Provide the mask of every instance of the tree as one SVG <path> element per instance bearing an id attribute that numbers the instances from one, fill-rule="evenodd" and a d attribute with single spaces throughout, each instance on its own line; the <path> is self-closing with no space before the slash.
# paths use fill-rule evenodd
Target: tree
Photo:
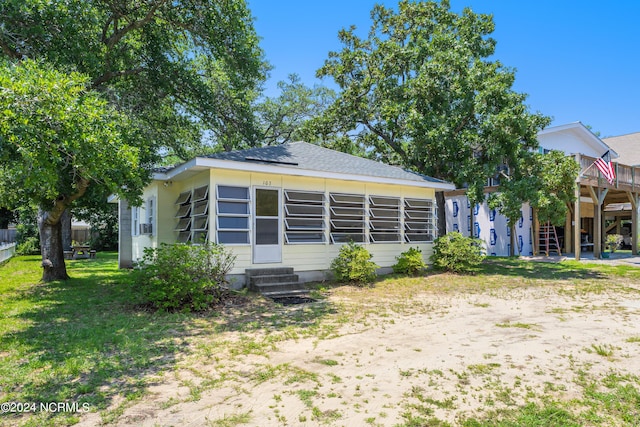
<path id="1" fill-rule="evenodd" d="M 260 141 L 266 145 L 273 145 L 302 140 L 309 142 L 319 142 L 305 128 L 306 124 L 310 119 L 320 116 L 333 101 L 335 94 L 333 90 L 319 85 L 309 88 L 302 83 L 299 76 L 295 74 L 291 74 L 288 81 L 280 81 L 277 85 L 280 90 L 280 95 L 276 97 L 268 97 L 256 105 L 256 111 L 261 131 Z"/>
<path id="2" fill-rule="evenodd" d="M 267 69 L 253 26 L 253 20 L 243 0 L 111 0 L 95 1 L 75 0 L 43 2 L 39 0 L 5 0 L 0 3 L 0 48 L 5 57 L 15 62 L 27 58 L 43 60 L 62 71 L 77 71 L 88 76 L 87 87 L 103 94 L 110 104 L 129 115 L 148 142 L 162 154 L 176 160 L 185 160 L 200 152 L 206 145 L 219 145 L 226 150 L 256 143 L 258 133 L 254 124 L 251 103 L 257 95 Z"/>
<path id="3" fill-rule="evenodd" d="M 317 76 L 331 76 L 342 91 L 321 120 L 328 127 L 338 130 L 342 136 L 348 135 L 355 143 L 372 149 L 378 158 L 407 167 L 422 173 L 468 187 L 467 193 L 472 203 L 484 200 L 483 187 L 489 177 L 494 176 L 499 165 L 513 163 L 524 152 L 537 146 L 536 133 L 549 123 L 549 119 L 539 114 L 531 114 L 524 102 L 527 96 L 513 91 L 514 71 L 489 58 L 495 53 L 495 41 L 488 37 L 495 28 L 490 16 L 476 14 L 467 8 L 459 15 L 449 10 L 449 1 L 399 2 L 397 13 L 378 4 L 370 13 L 373 23 L 366 39 L 359 37 L 354 27 L 340 31 L 339 37 L 344 46 L 340 52 L 331 52 Z M 444 195 L 437 193 L 440 233 L 444 232 Z"/>
<path id="4" fill-rule="evenodd" d="M 514 249 L 515 226 L 522 214 L 521 210 L 523 203 L 528 203 L 536 211 L 539 222 L 560 226 L 564 226 L 569 204 L 575 201 L 574 185 L 579 171 L 579 164 L 571 157 L 567 156 L 562 152 L 554 150 L 546 154 L 532 153 L 525 153 L 509 169 L 510 175 L 504 174 L 499 191 L 490 195 L 488 202 L 490 208 L 496 209 L 507 218 L 508 225 L 511 229 L 511 256 Z"/>
<path id="5" fill-rule="evenodd" d="M 68 278 L 64 261 L 60 220 L 66 209 L 79 200 L 90 201 L 103 198 L 107 192 L 112 192 L 130 200 L 136 200 L 149 177 L 149 161 L 153 158 L 139 128 L 131 118 L 109 106 L 99 93 L 88 89 L 89 78 L 78 73 L 60 72 L 47 65 L 24 59 L 16 64 L 0 63 L 0 178 L 0 203 L 9 206 L 33 204 L 39 208 L 38 223 L 44 271 L 43 282 Z"/>

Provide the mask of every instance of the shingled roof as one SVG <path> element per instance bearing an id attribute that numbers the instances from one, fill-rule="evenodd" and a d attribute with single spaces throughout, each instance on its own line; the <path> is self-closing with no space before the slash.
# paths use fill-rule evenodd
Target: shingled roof
<path id="1" fill-rule="evenodd" d="M 285 144 L 220 153 L 208 156 L 208 158 L 222 160 L 255 164 L 264 164 L 295 169 L 332 173 L 346 174 L 432 183 L 447 184 L 445 181 L 437 179 L 398 167 L 336 151 L 305 142 L 294 142 Z"/>
<path id="2" fill-rule="evenodd" d="M 616 161 L 622 164 L 635 166 L 636 165 L 640 165 L 640 132 L 613 137 L 603 138 L 604 142 L 618 153 L 619 157 Z"/>

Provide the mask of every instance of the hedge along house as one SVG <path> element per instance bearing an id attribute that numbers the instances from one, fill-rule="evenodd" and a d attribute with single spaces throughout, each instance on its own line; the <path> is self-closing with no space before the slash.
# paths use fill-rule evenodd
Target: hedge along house
<path id="1" fill-rule="evenodd" d="M 640 169 L 631 156 L 619 156 L 616 150 L 631 144 L 623 137 L 614 148 L 606 143 L 616 138 L 602 140 L 580 122 L 546 128 L 537 134 L 541 153 L 556 149 L 574 158 L 580 166 L 580 174 L 575 179 L 576 202 L 571 204 L 564 226 L 556 227 L 561 253 L 572 253 L 579 260 L 583 251 L 593 252 L 593 257 L 601 257 L 605 235 L 621 228 L 622 212 L 610 211 L 609 216 L 615 217 L 617 222 L 613 224 L 607 224 L 605 211 L 607 206 L 628 205 L 629 231 L 628 243 L 633 253 L 637 255 L 638 221 L 638 195 L 640 191 Z M 468 236 L 471 232 L 485 242 L 485 247 L 489 255 L 505 256 L 509 254 L 510 231 L 505 218 L 494 210 L 489 209 L 486 202 L 471 209 L 462 189 L 446 193 L 445 212 L 448 231 L 457 230 Z M 542 252 L 542 233 L 540 224 L 536 223 L 532 210 L 526 203 L 521 210 L 521 217 L 516 226 L 516 254 L 531 255 Z M 608 152 L 614 163 L 617 178 L 610 184 L 594 165 L 596 159 Z M 497 190 L 498 182 L 490 179 L 484 192 L 489 193 Z M 628 148 L 630 152 L 634 152 L 636 145 Z"/>
<path id="2" fill-rule="evenodd" d="M 284 267 L 293 268 L 302 281 L 322 280 L 343 243 L 352 241 L 365 245 L 383 271 L 395 264 L 397 255 L 411 247 L 420 247 L 426 261 L 432 252 L 432 243 L 437 234 L 435 192 L 455 189 L 452 184 L 392 166 L 302 142 L 221 153 L 206 157 L 198 157 L 181 165 L 155 172 L 153 182 L 144 190 L 142 207 L 129 208 L 124 201 L 120 201 L 120 267 L 126 267 L 141 258 L 146 247 L 156 247 L 161 243 L 189 242 L 195 244 L 207 241 L 223 244 L 237 256 L 232 273 L 235 288 L 243 285 L 246 269 Z"/>

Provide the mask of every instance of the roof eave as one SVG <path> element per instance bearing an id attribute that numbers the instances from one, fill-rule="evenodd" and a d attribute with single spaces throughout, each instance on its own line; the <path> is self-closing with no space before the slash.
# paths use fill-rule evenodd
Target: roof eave
<path id="1" fill-rule="evenodd" d="M 377 183 L 410 186 L 414 187 L 431 188 L 444 191 L 456 189 L 454 185 L 448 182 L 416 181 L 394 178 L 379 177 L 375 176 L 330 172 L 268 164 L 242 162 L 231 160 L 225 160 L 201 157 L 196 157 L 190 161 L 166 172 L 158 173 L 154 173 L 153 179 L 163 181 L 170 180 L 192 168 L 201 167 L 230 170 L 269 173 L 294 176 L 300 176 L 320 178 L 326 178 L 351 181 L 364 182 L 372 182 L 373 179 Z"/>

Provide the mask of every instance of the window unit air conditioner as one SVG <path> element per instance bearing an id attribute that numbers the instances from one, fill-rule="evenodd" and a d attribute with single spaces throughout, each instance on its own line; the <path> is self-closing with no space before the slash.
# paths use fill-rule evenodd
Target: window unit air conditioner
<path id="1" fill-rule="evenodd" d="M 141 223 L 140 226 L 140 234 L 152 234 L 152 224 L 150 223 Z"/>

